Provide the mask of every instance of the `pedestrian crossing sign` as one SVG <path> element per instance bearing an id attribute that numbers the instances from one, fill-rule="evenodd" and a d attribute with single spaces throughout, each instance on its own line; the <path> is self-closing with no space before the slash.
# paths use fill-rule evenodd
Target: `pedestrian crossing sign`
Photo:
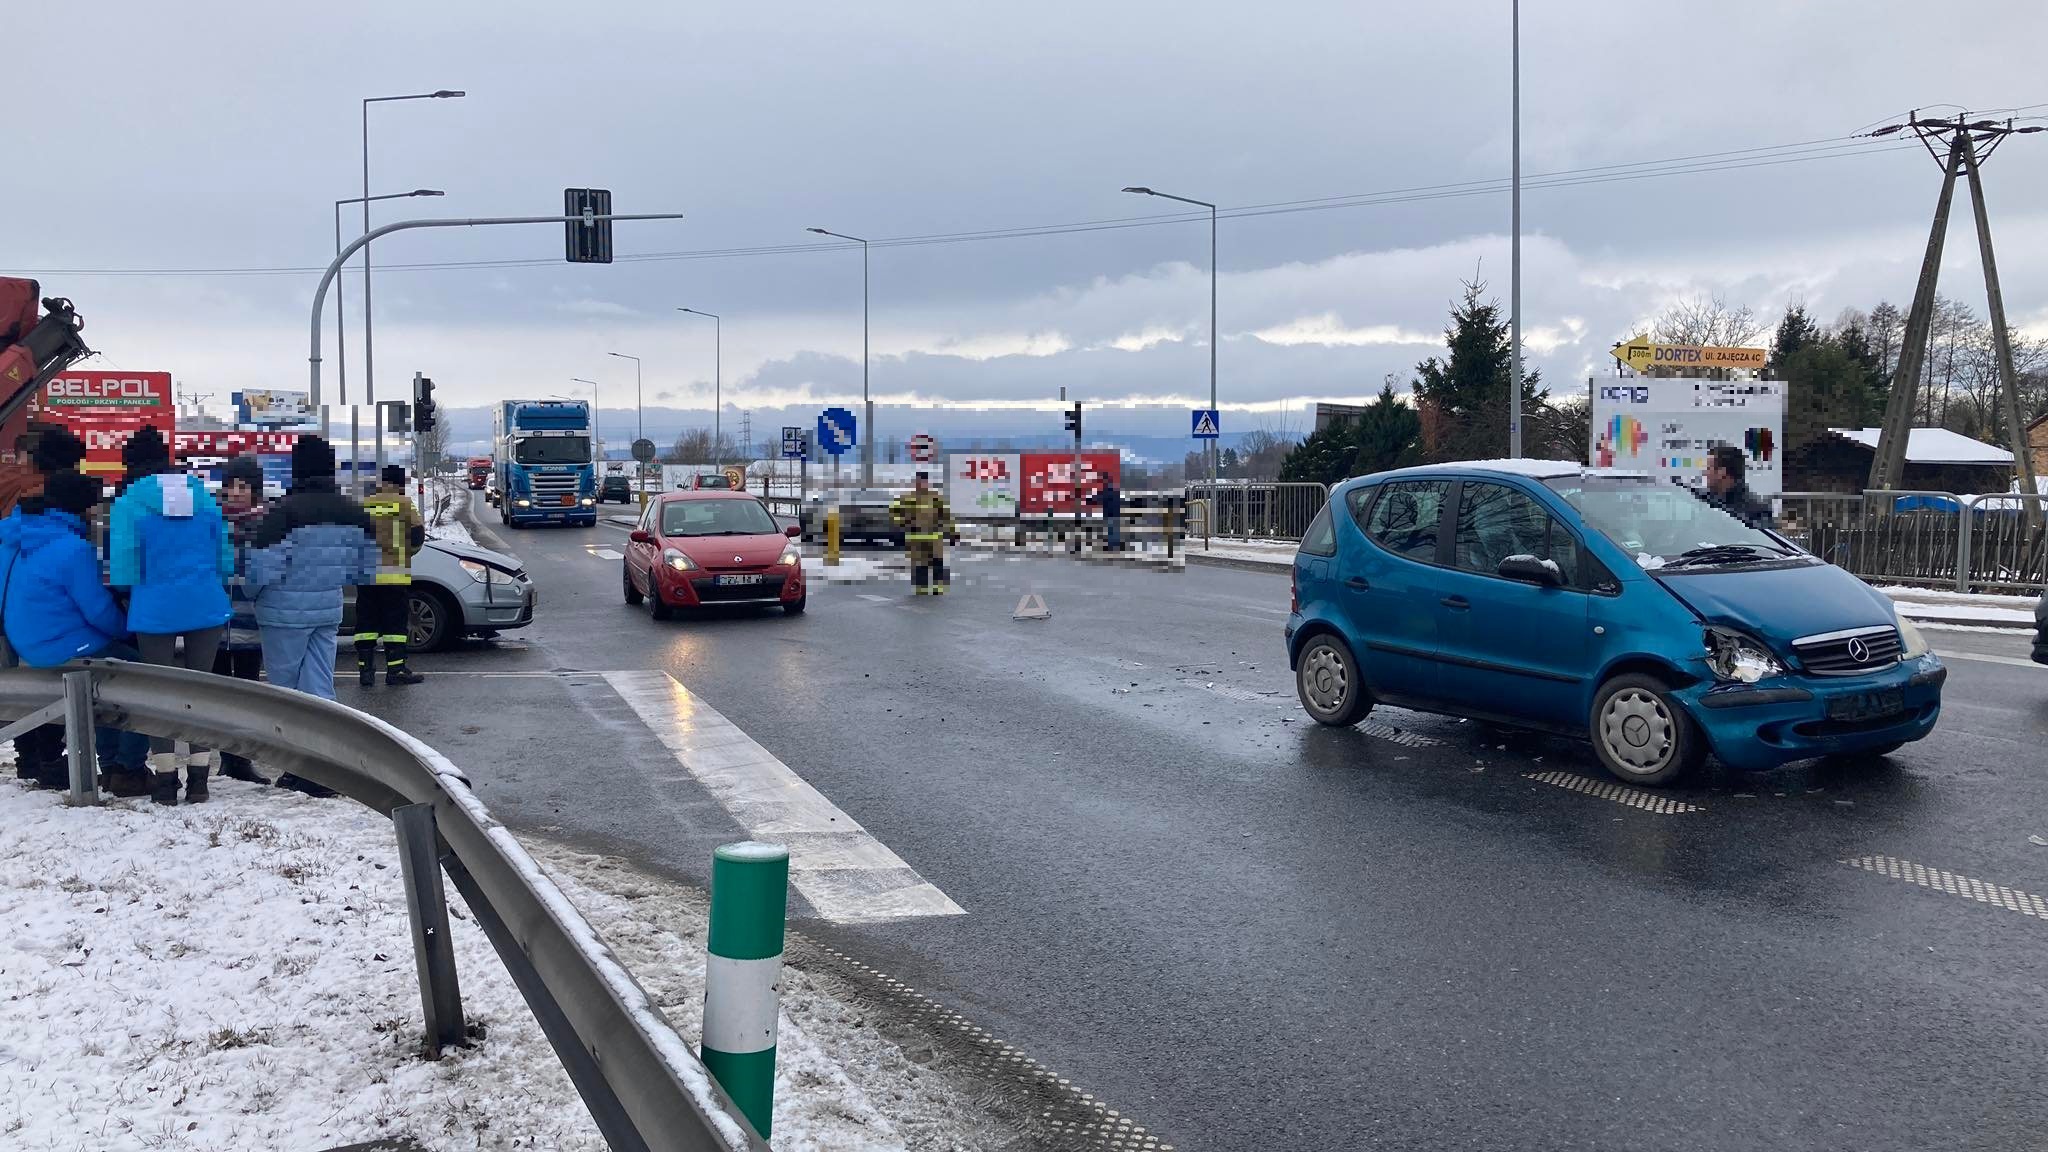
<path id="1" fill-rule="evenodd" d="M 1192 413 L 1192 438 L 1203 439 L 1218 439 L 1220 423 L 1217 409 L 1194 409 Z"/>

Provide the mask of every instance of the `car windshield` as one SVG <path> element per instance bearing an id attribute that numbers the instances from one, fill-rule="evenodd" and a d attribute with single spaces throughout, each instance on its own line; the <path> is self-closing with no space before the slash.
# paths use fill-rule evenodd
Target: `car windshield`
<path id="1" fill-rule="evenodd" d="M 590 445 L 588 437 L 580 435 L 531 436 L 518 440 L 516 463 L 528 465 L 584 464 L 590 462 Z"/>
<path id="2" fill-rule="evenodd" d="M 756 499 L 711 499 L 707 500 L 672 500 L 663 505 L 661 515 L 661 534 L 670 537 L 685 537 L 731 535 L 765 535 L 778 533 L 780 529 L 766 510 Z"/>
<path id="3" fill-rule="evenodd" d="M 1798 554 L 1775 537 L 1751 527 L 1685 489 L 1649 477 L 1593 476 L 1558 477 L 1545 482 L 1577 510 L 1587 526 L 1602 533 L 1646 568 L 1711 563 L 1779 562 Z"/>

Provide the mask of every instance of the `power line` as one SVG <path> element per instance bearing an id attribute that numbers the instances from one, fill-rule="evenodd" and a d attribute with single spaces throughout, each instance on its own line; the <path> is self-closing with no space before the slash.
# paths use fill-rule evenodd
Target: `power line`
<path id="1" fill-rule="evenodd" d="M 1565 188 L 1748 169 L 1916 149 L 1891 140 L 1838 137 L 1525 175 L 1524 189 Z M 1248 218 L 1506 194 L 1510 183 L 1506 178 L 1490 178 L 1316 198 L 1245 205 L 1219 210 L 1219 218 Z M 873 247 L 914 247 L 1145 228 L 1207 219 L 1206 213 L 1167 213 L 1045 225 L 891 237 L 873 240 Z M 16 275 L 136 277 L 167 276 L 241 277 L 317 275 L 326 269 L 322 266 L 279 266 L 155 268 L 60 268 L 17 270 Z M 616 262 L 665 262 L 740 258 L 839 251 L 850 245 L 796 243 L 622 255 Z M 561 261 L 551 258 L 505 258 L 401 263 L 380 266 L 384 272 L 555 266 Z"/>

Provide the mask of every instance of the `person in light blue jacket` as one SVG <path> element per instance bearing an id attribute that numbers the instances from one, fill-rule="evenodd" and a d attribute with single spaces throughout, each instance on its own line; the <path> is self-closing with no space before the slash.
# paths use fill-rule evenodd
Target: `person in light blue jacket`
<path id="1" fill-rule="evenodd" d="M 232 610 L 225 583 L 234 573 L 234 548 L 218 505 L 199 478 L 174 470 L 167 445 L 153 427 L 144 427 L 123 448 L 123 459 L 138 476 L 112 505 L 109 536 L 109 584 L 128 589 L 128 623 L 144 662 L 211 672 Z M 151 736 L 149 757 L 154 801 L 176 804 L 179 767 L 185 767 L 187 802 L 202 802 L 208 798 L 207 777 L 218 764 L 217 751 L 194 749 L 182 756 L 171 738 Z"/>
<path id="2" fill-rule="evenodd" d="M 337 490 L 334 451 L 323 437 L 302 435 L 292 454 L 293 482 L 290 493 L 266 510 L 248 552 L 244 584 L 253 598 L 269 682 L 332 700 L 336 633 L 343 614 L 343 587 L 374 582 L 381 559 L 373 522 L 361 505 Z"/>

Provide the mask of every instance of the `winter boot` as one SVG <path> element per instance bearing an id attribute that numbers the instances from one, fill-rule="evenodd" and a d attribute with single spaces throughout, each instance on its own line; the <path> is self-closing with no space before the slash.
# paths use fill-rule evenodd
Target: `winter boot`
<path id="1" fill-rule="evenodd" d="M 220 753 L 220 775 L 225 778 L 259 784 L 267 784 L 270 782 L 255 770 L 251 761 L 245 757 L 231 753 Z"/>
<path id="2" fill-rule="evenodd" d="M 408 646 L 405 640 L 394 640 L 388 637 L 385 640 L 386 666 L 386 674 L 385 678 L 387 685 L 407 685 L 421 683 L 425 677 L 410 669 L 408 662 Z"/>
<path id="3" fill-rule="evenodd" d="M 310 797 L 319 798 L 332 798 L 337 795 L 334 791 L 291 774 L 285 773 L 279 776 L 273 784 L 277 787 L 297 791 Z"/>
<path id="4" fill-rule="evenodd" d="M 376 642 L 374 636 L 367 639 L 359 635 L 355 641 L 355 647 L 358 670 L 359 686 L 367 688 L 375 685 L 375 654 Z"/>
<path id="5" fill-rule="evenodd" d="M 206 802 L 209 798 L 208 778 L 220 755 L 215 751 L 190 753 L 186 761 L 186 779 L 185 802 L 189 804 Z"/>
<path id="6" fill-rule="evenodd" d="M 117 765 L 102 771 L 102 783 L 105 790 L 110 796 L 125 798 L 141 797 L 150 793 L 150 776 L 145 770 L 126 768 Z"/>
<path id="7" fill-rule="evenodd" d="M 150 795 L 153 802 L 160 805 L 175 805 L 178 799 L 179 783 L 178 771 L 180 758 L 176 753 L 150 753 L 148 764 L 152 779 Z"/>
<path id="8" fill-rule="evenodd" d="M 41 761 L 36 771 L 36 782 L 39 787 L 56 790 L 68 790 L 70 785 L 70 774 L 68 757 L 62 756 Z"/>

